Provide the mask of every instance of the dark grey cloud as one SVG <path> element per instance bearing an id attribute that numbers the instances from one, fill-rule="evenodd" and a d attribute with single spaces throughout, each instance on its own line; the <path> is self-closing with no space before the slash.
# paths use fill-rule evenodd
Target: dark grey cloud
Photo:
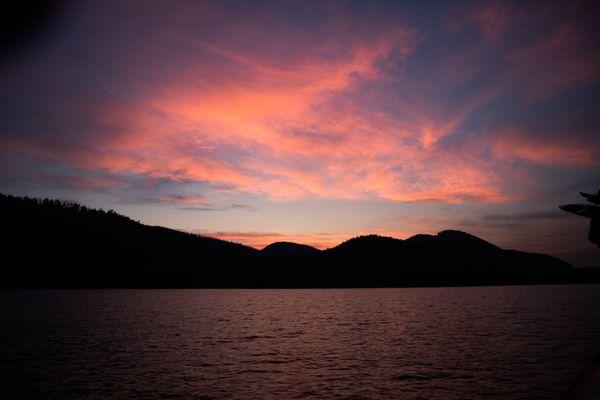
<path id="1" fill-rule="evenodd" d="M 190 206 L 180 207 L 176 208 L 179 210 L 192 211 L 211 212 L 233 210 L 256 211 L 259 209 L 257 207 L 252 205 L 239 203 L 233 203 L 225 205 L 220 205 L 212 204 L 206 203 L 208 204 L 202 204 Z"/>
<path id="2" fill-rule="evenodd" d="M 555 211 L 545 211 L 531 212 L 512 214 L 487 214 L 482 216 L 481 218 L 483 221 L 496 222 L 519 222 L 531 220 L 538 220 L 561 219 L 566 217 L 568 215 L 566 213 L 559 210 Z"/>

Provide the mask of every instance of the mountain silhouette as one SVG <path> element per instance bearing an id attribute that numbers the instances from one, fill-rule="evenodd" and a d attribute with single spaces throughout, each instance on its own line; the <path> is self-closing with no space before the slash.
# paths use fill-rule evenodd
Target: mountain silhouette
<path id="1" fill-rule="evenodd" d="M 326 250 L 289 242 L 276 242 L 261 250 L 222 240 L 161 227 L 145 225 L 111 211 L 96 210 L 70 202 L 0 195 L 0 215 L 2 219 L 4 259 L 0 286 L 7 288 L 30 287 L 343 287 L 374 287 L 397 286 L 550 283 L 592 281 L 600 280 L 598 270 L 580 270 L 552 256 L 502 249 L 470 234 L 458 231 L 443 231 L 435 235 L 417 235 L 404 240 L 374 235 L 356 237 Z"/>
<path id="2" fill-rule="evenodd" d="M 312 260 L 320 255 L 321 250 L 315 248 L 310 246 L 291 242 L 275 242 L 265 247 L 261 250 L 262 254 L 270 258 L 276 258 L 282 261 L 293 263 L 300 263 L 304 261 Z"/>

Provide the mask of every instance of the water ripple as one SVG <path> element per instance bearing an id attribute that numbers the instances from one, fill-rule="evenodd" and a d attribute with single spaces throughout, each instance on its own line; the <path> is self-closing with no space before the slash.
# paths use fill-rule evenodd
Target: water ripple
<path id="1" fill-rule="evenodd" d="M 287 398 L 350 399 L 560 399 L 583 368 L 600 349 L 600 285 L 563 286 L 316 290 L 105 290 L 57 291 L 0 291 L 0 399 L 153 399 L 158 398 L 207 399 L 280 399 Z"/>

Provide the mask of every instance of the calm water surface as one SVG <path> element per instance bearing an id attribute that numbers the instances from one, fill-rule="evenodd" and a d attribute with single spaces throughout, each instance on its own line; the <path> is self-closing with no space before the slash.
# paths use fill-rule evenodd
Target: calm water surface
<path id="1" fill-rule="evenodd" d="M 560 399 L 587 363 L 600 351 L 600 286 L 596 285 L 387 289 L 295 290 L 134 290 L 12 291 L 0 292 L 0 398 L 5 399 L 104 399 L 172 398 L 201 399 L 369 398 L 378 399 Z"/>

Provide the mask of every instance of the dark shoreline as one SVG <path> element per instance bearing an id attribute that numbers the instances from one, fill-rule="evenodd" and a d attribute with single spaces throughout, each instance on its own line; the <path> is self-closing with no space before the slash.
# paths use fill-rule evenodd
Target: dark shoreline
<path id="1" fill-rule="evenodd" d="M 593 285 L 600 285 L 600 282 L 546 282 L 542 283 L 484 283 L 462 284 L 436 285 L 431 284 L 396 286 L 313 286 L 309 287 L 305 286 L 222 286 L 200 287 L 170 287 L 162 286 L 150 287 L 152 286 L 142 287 L 131 286 L 97 287 L 92 286 L 86 287 L 0 287 L 0 291 L 26 291 L 49 290 L 153 290 L 321 290 L 325 289 L 330 290 L 359 289 L 402 289 L 435 288 L 458 288 L 481 287 L 503 287 L 526 286 Z"/>

